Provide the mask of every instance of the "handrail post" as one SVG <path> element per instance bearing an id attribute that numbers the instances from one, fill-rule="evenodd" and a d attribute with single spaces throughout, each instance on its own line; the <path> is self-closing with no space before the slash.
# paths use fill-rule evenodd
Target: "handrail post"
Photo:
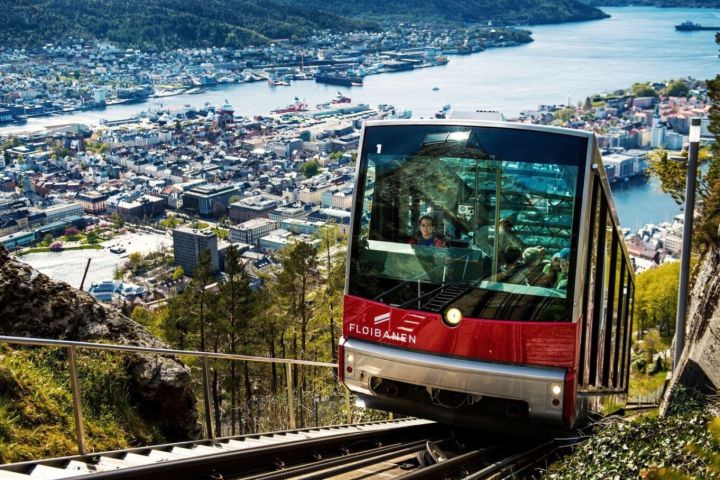
<path id="1" fill-rule="evenodd" d="M 212 424 L 212 420 L 210 404 L 210 396 L 211 394 L 209 380 L 209 369 L 207 356 L 202 355 L 202 366 L 203 370 L 202 374 L 203 378 L 204 398 L 204 405 L 206 426 L 207 434 L 209 439 L 214 439 Z"/>
<path id="2" fill-rule="evenodd" d="M 286 380 L 287 384 L 288 406 L 289 415 L 290 429 L 297 429 L 294 402 L 293 382 L 292 375 L 292 367 L 291 363 L 286 363 Z"/>
<path id="3" fill-rule="evenodd" d="M 68 349 L 68 360 L 70 379 L 70 383 L 73 399 L 73 406 L 76 430 L 76 436 L 79 455 L 87 455 L 87 449 L 85 439 L 84 427 L 82 409 L 82 402 L 76 363 L 76 347 L 70 346 Z"/>
<path id="4" fill-rule="evenodd" d="M 350 425 L 352 424 L 352 415 L 350 397 L 350 391 L 346 386 L 345 388 L 345 398 L 346 418 L 347 424 Z"/>

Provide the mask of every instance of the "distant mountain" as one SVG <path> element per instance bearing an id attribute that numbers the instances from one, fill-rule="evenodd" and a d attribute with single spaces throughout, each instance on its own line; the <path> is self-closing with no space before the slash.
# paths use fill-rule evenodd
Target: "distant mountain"
<path id="1" fill-rule="evenodd" d="M 239 46 L 264 43 L 270 39 L 304 37 L 318 29 L 341 31 L 376 29 L 377 25 L 341 17 L 331 13 L 320 13 L 299 2 L 297 6 L 278 3 L 272 0 L 0 0 L 0 46 L 35 46 L 47 43 L 58 43 L 70 37 L 114 42 L 123 46 L 167 48 L 217 46 Z"/>
<path id="2" fill-rule="evenodd" d="M 583 4 L 576 0 L 352 0 L 276 0 L 284 4 L 318 9 L 353 18 L 366 19 L 380 22 L 387 21 L 405 21 L 429 23 L 486 23 L 490 21 L 496 24 L 542 24 L 601 19 L 608 16 L 599 9 Z"/>
<path id="3" fill-rule="evenodd" d="M 580 0 L 582 3 L 593 6 L 646 6 L 665 7 L 688 8 L 720 8 L 720 0 Z"/>

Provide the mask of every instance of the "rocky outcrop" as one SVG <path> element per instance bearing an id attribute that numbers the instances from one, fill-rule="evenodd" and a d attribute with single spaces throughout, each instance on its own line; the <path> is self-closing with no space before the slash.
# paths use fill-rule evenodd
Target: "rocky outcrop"
<path id="1" fill-rule="evenodd" d="M 668 392 L 672 392 L 672 387 L 677 383 L 714 395 L 720 388 L 720 246 L 715 246 L 708 251 L 697 268 L 689 301 L 685 348 L 678 366 L 675 370 Z"/>
<path id="2" fill-rule="evenodd" d="M 165 344 L 150 334 L 140 325 L 116 311 L 104 308 L 89 294 L 71 287 L 65 283 L 52 280 L 29 266 L 10 257 L 5 249 L 0 246 L 0 335 L 84 341 L 95 342 L 101 340 L 109 343 L 151 347 L 168 348 Z M 191 378 L 189 369 L 177 359 L 159 355 L 127 354 L 126 369 L 130 378 L 129 390 L 141 416 L 159 427 L 166 438 L 171 441 L 195 438 L 200 434 L 195 397 L 191 389 Z"/>

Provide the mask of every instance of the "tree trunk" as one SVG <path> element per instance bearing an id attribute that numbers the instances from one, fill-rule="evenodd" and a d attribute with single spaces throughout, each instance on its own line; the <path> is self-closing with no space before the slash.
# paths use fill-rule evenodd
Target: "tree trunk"
<path id="1" fill-rule="evenodd" d="M 271 394 L 276 398 L 278 389 L 277 376 L 277 364 L 273 362 L 271 365 Z M 271 334 L 269 341 L 269 349 L 271 358 L 276 358 L 274 335 Z"/>
<path id="2" fill-rule="evenodd" d="M 243 362 L 245 391 L 245 406 L 248 413 L 248 421 L 252 421 L 252 431 L 257 433 L 257 419 L 254 415 L 251 407 L 253 400 L 253 395 L 248 362 Z"/>
<path id="3" fill-rule="evenodd" d="M 221 423 L 221 412 L 220 408 L 222 399 L 221 398 L 219 386 L 219 378 L 217 368 L 212 368 L 212 391 L 214 408 L 215 426 L 215 434 L 218 436 L 222 436 Z"/>
<path id="4" fill-rule="evenodd" d="M 236 376 L 235 361 L 231 361 L 230 370 L 230 385 L 231 407 L 230 423 L 232 436 L 236 435 L 237 413 Z"/>

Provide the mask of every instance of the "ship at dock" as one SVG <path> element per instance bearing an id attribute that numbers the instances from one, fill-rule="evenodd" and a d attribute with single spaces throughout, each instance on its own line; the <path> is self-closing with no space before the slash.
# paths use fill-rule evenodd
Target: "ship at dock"
<path id="1" fill-rule="evenodd" d="M 363 86 L 363 78 L 359 76 L 353 76 L 342 73 L 332 72 L 334 73 L 317 73 L 314 80 L 318 83 L 322 83 L 343 86 Z"/>
<path id="2" fill-rule="evenodd" d="M 285 107 L 275 109 L 270 112 L 273 114 L 282 114 L 300 112 L 304 112 L 308 110 L 308 107 L 306 103 L 301 101 L 298 97 L 295 97 L 294 102 Z"/>
<path id="3" fill-rule="evenodd" d="M 720 26 L 703 26 L 697 23 L 690 21 L 686 21 L 674 27 L 678 31 L 720 31 Z"/>

